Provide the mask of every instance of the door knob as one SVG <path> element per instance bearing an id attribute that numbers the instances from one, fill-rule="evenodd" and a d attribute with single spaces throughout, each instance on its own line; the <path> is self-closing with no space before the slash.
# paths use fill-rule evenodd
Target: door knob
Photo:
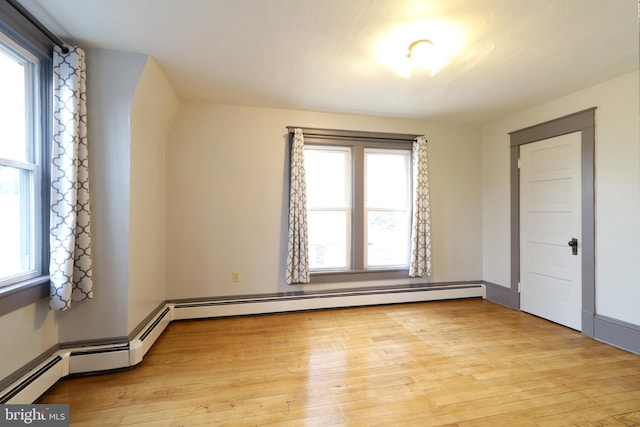
<path id="1" fill-rule="evenodd" d="M 569 247 L 570 245 L 572 249 L 572 255 L 577 255 L 578 253 L 578 239 L 574 238 L 572 238 L 568 243 Z"/>

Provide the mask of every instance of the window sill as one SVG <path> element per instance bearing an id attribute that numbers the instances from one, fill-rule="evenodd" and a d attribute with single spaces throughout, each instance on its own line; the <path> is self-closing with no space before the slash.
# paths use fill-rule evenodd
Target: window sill
<path id="1" fill-rule="evenodd" d="M 48 297 L 50 293 L 50 284 L 48 275 L 43 275 L 16 284 L 5 286 L 0 289 L 0 316 L 8 313 L 38 301 L 43 298 Z"/>
<path id="2" fill-rule="evenodd" d="M 409 278 L 409 268 L 399 268 L 401 269 L 350 271 L 312 272 L 311 277 L 310 284 L 319 284 L 343 282 L 352 282 L 376 280 L 403 279 Z"/>

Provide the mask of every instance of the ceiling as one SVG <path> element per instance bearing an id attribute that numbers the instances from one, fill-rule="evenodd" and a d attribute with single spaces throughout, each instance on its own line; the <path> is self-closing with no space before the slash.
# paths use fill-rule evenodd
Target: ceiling
<path id="1" fill-rule="evenodd" d="M 182 100 L 347 113 L 482 123 L 531 107 L 638 69 L 638 4 L 632 0 L 224 0 L 21 0 L 22 4 L 55 33 L 67 41 L 86 47 L 97 47 L 153 55 Z M 414 70 L 409 78 L 398 75 L 381 57 L 385 50 L 405 61 L 409 43 L 426 37 L 449 56 L 449 63 L 433 75 L 426 69 Z"/>

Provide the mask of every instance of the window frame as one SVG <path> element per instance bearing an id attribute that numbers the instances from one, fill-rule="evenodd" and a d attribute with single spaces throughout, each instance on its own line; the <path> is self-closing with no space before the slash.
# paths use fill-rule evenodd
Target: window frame
<path id="1" fill-rule="evenodd" d="M 368 245 L 363 252 L 363 266 L 367 271 L 376 270 L 386 270 L 400 268 L 408 268 L 410 263 L 410 249 L 411 221 L 413 205 L 412 200 L 412 148 L 394 148 L 364 147 L 364 154 L 365 162 L 363 172 L 363 180 L 364 184 L 363 191 L 364 199 L 363 216 L 362 220 L 364 229 L 364 243 L 366 246 L 369 241 L 369 216 L 371 212 L 404 212 L 404 217 L 407 225 L 405 238 L 407 243 L 406 251 L 406 264 L 394 264 L 374 266 L 370 265 Z M 405 166 L 405 174 L 404 178 L 406 186 L 406 192 L 404 195 L 404 205 L 392 207 L 388 206 L 368 206 L 367 193 L 368 168 L 366 159 L 369 153 L 391 153 L 394 152 L 403 154 Z"/>
<path id="2" fill-rule="evenodd" d="M 315 273 L 341 271 L 347 271 L 351 269 L 352 263 L 352 243 L 353 205 L 353 189 L 351 184 L 353 180 L 353 164 L 352 153 L 350 147 L 342 145 L 314 144 L 305 144 L 305 164 L 309 150 L 320 151 L 336 151 L 346 153 L 344 164 L 346 175 L 349 181 L 344 183 L 345 187 L 343 190 L 345 198 L 343 206 L 333 205 L 335 206 L 311 206 L 309 197 L 307 197 L 307 225 L 311 224 L 310 212 L 344 212 L 345 218 L 345 251 L 344 256 L 345 268 L 339 268 L 323 267 L 312 269 L 310 264 L 310 272 Z M 309 186 L 309 176 L 307 173 L 307 180 L 306 187 L 308 192 Z M 313 254 L 311 247 L 309 247 L 310 259 Z"/>
<path id="3" fill-rule="evenodd" d="M 405 134 L 310 128 L 299 128 L 303 131 L 305 147 L 314 145 L 345 146 L 351 147 L 352 165 L 352 195 L 353 199 L 351 237 L 352 246 L 351 253 L 351 270 L 315 271 L 310 272 L 310 284 L 365 281 L 374 280 L 409 279 L 409 266 L 398 268 L 365 268 L 364 201 L 364 158 L 365 148 L 395 149 L 412 151 L 413 142 L 420 134 Z M 287 128 L 292 135 L 296 127 L 291 126 Z M 363 242 L 359 246 L 356 242 Z"/>
<path id="4" fill-rule="evenodd" d="M 0 287 L 0 316 L 49 296 L 49 217 L 51 144 L 52 134 L 53 72 L 53 43 L 39 28 L 8 2 L 0 2 L 0 32 L 15 45 L 37 59 L 39 63 L 34 77 L 37 82 L 35 95 L 38 105 L 38 113 L 33 119 L 36 142 L 33 162 L 39 165 L 39 174 L 34 174 L 34 179 L 38 179 L 40 185 L 35 186 L 37 192 L 34 195 L 36 220 L 39 224 L 39 231 L 35 239 L 35 250 L 38 254 L 34 267 L 37 272 L 34 276 L 21 281 Z"/>

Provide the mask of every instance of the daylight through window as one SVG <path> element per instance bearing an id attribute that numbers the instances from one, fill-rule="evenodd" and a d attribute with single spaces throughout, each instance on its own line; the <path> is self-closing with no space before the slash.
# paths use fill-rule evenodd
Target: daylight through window
<path id="1" fill-rule="evenodd" d="M 305 143 L 305 157 L 309 250 L 309 264 L 312 273 L 342 272 L 346 273 L 394 270 L 406 270 L 409 265 L 411 209 L 411 143 L 387 143 L 354 139 L 344 139 L 324 144 Z"/>
<path id="2" fill-rule="evenodd" d="M 0 37 L 0 94 L 0 173 L 0 263 L 0 286 L 11 284 L 40 275 L 39 268 L 38 246 L 41 227 L 39 215 L 40 209 L 41 173 L 39 162 L 37 126 L 38 60 L 6 39 Z"/>
<path id="3" fill-rule="evenodd" d="M 411 211 L 411 192 L 410 183 L 411 153 L 407 150 L 365 149 L 365 228 L 367 246 L 365 264 L 367 268 L 373 268 L 407 266 L 409 261 L 410 215 Z"/>

